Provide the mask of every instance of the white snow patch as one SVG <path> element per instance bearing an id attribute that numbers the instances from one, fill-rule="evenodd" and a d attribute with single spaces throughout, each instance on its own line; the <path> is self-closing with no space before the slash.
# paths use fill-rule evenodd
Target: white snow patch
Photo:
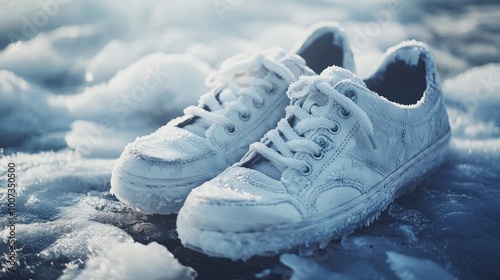
<path id="1" fill-rule="evenodd" d="M 86 39 L 94 35 L 94 29 L 89 26 L 63 26 L 52 31 L 40 33 L 31 39 L 23 42 L 17 42 L 0 52 L 0 69 L 10 70 L 18 75 L 35 82 L 42 84 L 56 84 L 63 83 L 65 79 L 74 80 L 79 83 L 83 78 L 82 73 L 83 69 L 75 64 L 77 56 L 87 45 L 80 42 L 81 38 Z"/>
<path id="2" fill-rule="evenodd" d="M 334 273 L 327 270 L 325 268 L 319 261 L 311 257 L 302 257 L 292 254 L 284 254 L 280 256 L 280 261 L 284 264 L 289 267 L 293 270 L 290 280 L 326 279 L 352 279 L 347 275 L 339 273 Z"/>
<path id="3" fill-rule="evenodd" d="M 115 157 L 119 155 L 127 143 L 133 141 L 136 137 L 150 133 L 182 113 L 182 109 L 191 104 L 196 104 L 197 99 L 208 90 L 204 83 L 205 78 L 211 70 L 208 65 L 189 55 L 168 55 L 161 53 L 155 53 L 144 57 L 116 74 L 109 82 L 96 85 L 86 89 L 83 93 L 62 98 L 62 101 L 72 116 L 77 119 L 71 126 L 71 130 L 65 137 L 67 145 L 83 155 L 97 157 Z"/>
<path id="4" fill-rule="evenodd" d="M 148 52 L 145 46 L 139 42 L 126 43 L 119 40 L 112 40 L 97 53 L 88 64 L 86 69 L 87 73 L 92 73 L 94 78 L 91 82 L 95 84 L 108 81 L 111 78 L 120 70 L 125 68 L 142 57 Z"/>
<path id="5" fill-rule="evenodd" d="M 132 242 L 132 238 L 122 230 L 116 227 L 90 221 L 84 222 L 75 218 L 75 220 L 61 220 L 54 222 L 50 222 L 47 224 L 33 224 L 39 232 L 44 230 L 40 227 L 51 227 L 55 234 L 60 236 L 57 240 L 45 249 L 39 253 L 40 257 L 48 259 L 56 259 L 62 257 L 72 259 L 80 259 L 85 260 L 90 257 L 103 254 L 114 246 L 124 242 L 128 243 Z"/>
<path id="6" fill-rule="evenodd" d="M 122 243 L 113 247 L 102 256 L 93 258 L 88 261 L 84 270 L 79 273 L 73 271 L 69 271 L 59 279 L 162 279 L 182 280 L 195 279 L 196 273 L 192 268 L 181 265 L 167 248 L 155 242 L 152 242 L 147 245 L 136 243 Z"/>
<path id="7" fill-rule="evenodd" d="M 493 122 L 500 127 L 500 82 L 497 80 L 500 75 L 500 64 L 488 64 L 473 68 L 453 78 L 446 80 L 443 85 L 444 92 L 446 97 L 449 102 L 455 102 L 461 105 L 462 109 L 471 114 L 475 119 L 486 122 Z"/>
<path id="8" fill-rule="evenodd" d="M 127 126 L 130 121 L 144 125 L 152 123 L 156 124 L 164 122 L 177 115 L 186 106 L 194 103 L 207 90 L 204 81 L 210 69 L 206 64 L 188 55 L 168 55 L 161 53 L 155 53 L 144 57 L 118 73 L 107 83 L 102 83 L 87 89 L 81 94 L 71 96 L 64 100 L 70 112 L 78 119 L 98 121 L 107 118 L 113 121 L 127 122 Z"/>
<path id="9" fill-rule="evenodd" d="M 402 280 L 415 280 L 438 279 L 457 279 L 450 274 L 433 261 L 429 260 L 424 260 L 411 257 L 401 254 L 393 252 L 387 252 L 387 261 L 390 266 L 391 270 Z"/>

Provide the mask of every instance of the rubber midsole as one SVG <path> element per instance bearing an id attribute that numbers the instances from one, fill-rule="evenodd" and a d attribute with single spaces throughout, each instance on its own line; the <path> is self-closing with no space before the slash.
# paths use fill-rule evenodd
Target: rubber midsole
<path id="1" fill-rule="evenodd" d="M 114 171 L 114 175 L 118 177 L 121 182 L 127 182 L 127 186 L 134 188 L 147 187 L 177 187 L 175 186 L 183 187 L 195 184 L 199 184 L 209 180 L 214 177 L 218 175 L 221 171 L 215 172 L 213 173 L 200 175 L 186 178 L 172 179 L 164 178 L 152 179 L 144 177 L 131 174 L 118 167 Z M 134 184 L 134 187 L 130 186 Z"/>

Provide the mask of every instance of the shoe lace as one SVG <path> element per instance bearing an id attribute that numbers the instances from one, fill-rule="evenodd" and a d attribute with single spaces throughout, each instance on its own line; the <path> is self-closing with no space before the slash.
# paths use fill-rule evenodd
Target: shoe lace
<path id="1" fill-rule="evenodd" d="M 317 107 L 313 106 L 308 110 L 304 109 L 301 104 L 305 99 L 310 91 L 315 89 L 329 97 L 334 102 L 341 107 L 343 112 L 349 117 L 354 116 L 358 119 L 362 129 L 366 130 L 368 138 L 373 148 L 377 148 L 373 139 L 373 127 L 371 121 L 363 110 L 353 101 L 349 98 L 343 95 L 327 82 L 323 81 L 321 77 L 317 76 L 313 77 L 303 77 L 298 81 L 291 85 L 286 93 L 293 102 L 286 109 L 286 117 L 280 120 L 276 128 L 267 132 L 264 138 L 268 141 L 257 142 L 250 145 L 250 150 L 255 152 L 267 159 L 281 171 L 287 168 L 292 168 L 303 173 L 311 172 L 309 164 L 302 160 L 295 158 L 295 153 L 307 153 L 315 157 L 319 157 L 323 152 L 323 148 L 316 142 L 308 138 L 309 132 L 319 129 L 326 129 L 332 132 L 337 132 L 340 128 L 338 122 L 325 117 L 324 113 L 320 112 Z M 292 125 L 291 123 L 292 118 L 294 120 Z"/>
<path id="2" fill-rule="evenodd" d="M 206 80 L 206 85 L 214 89 L 202 96 L 198 106 L 189 106 L 183 111 L 185 115 L 190 115 L 207 120 L 212 123 L 218 123 L 224 125 L 227 131 L 234 132 L 235 126 L 231 119 L 216 111 L 227 107 L 239 113 L 242 117 L 250 115 L 249 108 L 241 101 L 240 97 L 246 96 L 252 100 L 256 105 L 263 104 L 264 98 L 256 89 L 263 89 L 272 94 L 276 90 L 274 84 L 264 77 L 253 76 L 249 73 L 258 71 L 263 67 L 276 74 L 288 84 L 296 80 L 295 76 L 291 70 L 284 64 L 287 60 L 298 64 L 302 63 L 302 59 L 295 55 L 288 55 L 279 61 L 270 55 L 275 49 L 270 49 L 263 52 L 257 52 L 248 56 L 238 55 L 225 61 L 222 65 L 220 70 Z"/>

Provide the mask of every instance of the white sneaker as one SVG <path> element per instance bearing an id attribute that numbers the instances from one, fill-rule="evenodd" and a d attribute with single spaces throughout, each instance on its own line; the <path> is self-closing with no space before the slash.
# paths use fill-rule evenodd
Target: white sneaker
<path id="1" fill-rule="evenodd" d="M 179 213 L 177 223 L 178 234 L 183 244 L 211 255 L 244 260 L 254 255 L 272 254 L 298 247 L 310 247 L 351 233 L 356 227 L 368 224 L 399 195 L 414 188 L 417 183 L 444 161 L 450 136 L 450 129 L 444 105 L 439 78 L 433 60 L 424 45 L 411 40 L 389 50 L 384 63 L 372 77 L 364 82 L 349 71 L 336 67 L 327 68 L 320 76 L 304 77 L 290 86 L 288 93 L 293 103 L 286 108 L 287 116 L 258 143 L 251 144 L 249 152 L 239 162 L 191 192 Z"/>
<path id="2" fill-rule="evenodd" d="M 201 97 L 198 106 L 190 106 L 184 110 L 185 115 L 170 122 L 153 133 L 137 139 L 127 146 L 113 169 L 111 181 L 111 192 L 121 201 L 146 213 L 170 214 L 178 212 L 189 192 L 195 187 L 212 178 L 237 161 L 248 151 L 249 144 L 259 140 L 268 130 L 272 129 L 285 114 L 285 107 L 290 103 L 285 93 L 289 85 L 303 75 L 315 75 L 314 70 L 321 72 L 328 65 L 336 64 L 354 70 L 353 58 L 345 35 L 338 25 L 333 23 L 322 23 L 311 28 L 308 35 L 293 49 L 300 55 L 286 53 L 280 49 L 274 48 L 248 55 L 238 55 L 225 61 L 218 72 L 206 82 L 214 89 Z"/>

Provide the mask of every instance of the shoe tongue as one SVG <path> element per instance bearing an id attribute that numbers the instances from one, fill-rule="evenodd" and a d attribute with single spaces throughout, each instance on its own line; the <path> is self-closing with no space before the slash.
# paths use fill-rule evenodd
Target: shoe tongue
<path id="1" fill-rule="evenodd" d="M 197 136 L 205 138 L 205 132 L 211 124 L 210 122 L 202 118 L 195 117 L 190 123 L 185 124 L 182 128 L 189 131 Z"/>
<path id="2" fill-rule="evenodd" d="M 336 85 L 340 82 L 344 80 L 348 80 L 353 83 L 355 83 L 364 87 L 366 87 L 366 86 L 362 79 L 361 79 L 356 75 L 350 71 L 340 67 L 336 66 L 332 66 L 327 68 L 320 74 L 320 78 L 321 77 L 331 84 L 332 86 L 336 87 Z"/>
<path id="3" fill-rule="evenodd" d="M 341 88 L 341 84 L 345 84 L 346 82 L 356 84 L 366 89 L 365 83 L 357 76 L 351 72 L 345 69 L 336 66 L 332 66 L 324 70 L 320 75 L 320 79 L 330 84 L 333 88 L 337 90 L 342 94 L 350 98 L 352 93 L 348 92 L 343 92 Z M 309 92 L 308 95 L 302 105 L 302 106 L 306 111 L 311 112 L 311 110 L 315 110 L 322 115 L 329 117 L 331 114 L 333 118 L 337 116 L 332 110 L 332 108 L 327 107 L 329 99 L 330 97 L 324 93 L 320 91 L 315 91 L 313 92 Z"/>

